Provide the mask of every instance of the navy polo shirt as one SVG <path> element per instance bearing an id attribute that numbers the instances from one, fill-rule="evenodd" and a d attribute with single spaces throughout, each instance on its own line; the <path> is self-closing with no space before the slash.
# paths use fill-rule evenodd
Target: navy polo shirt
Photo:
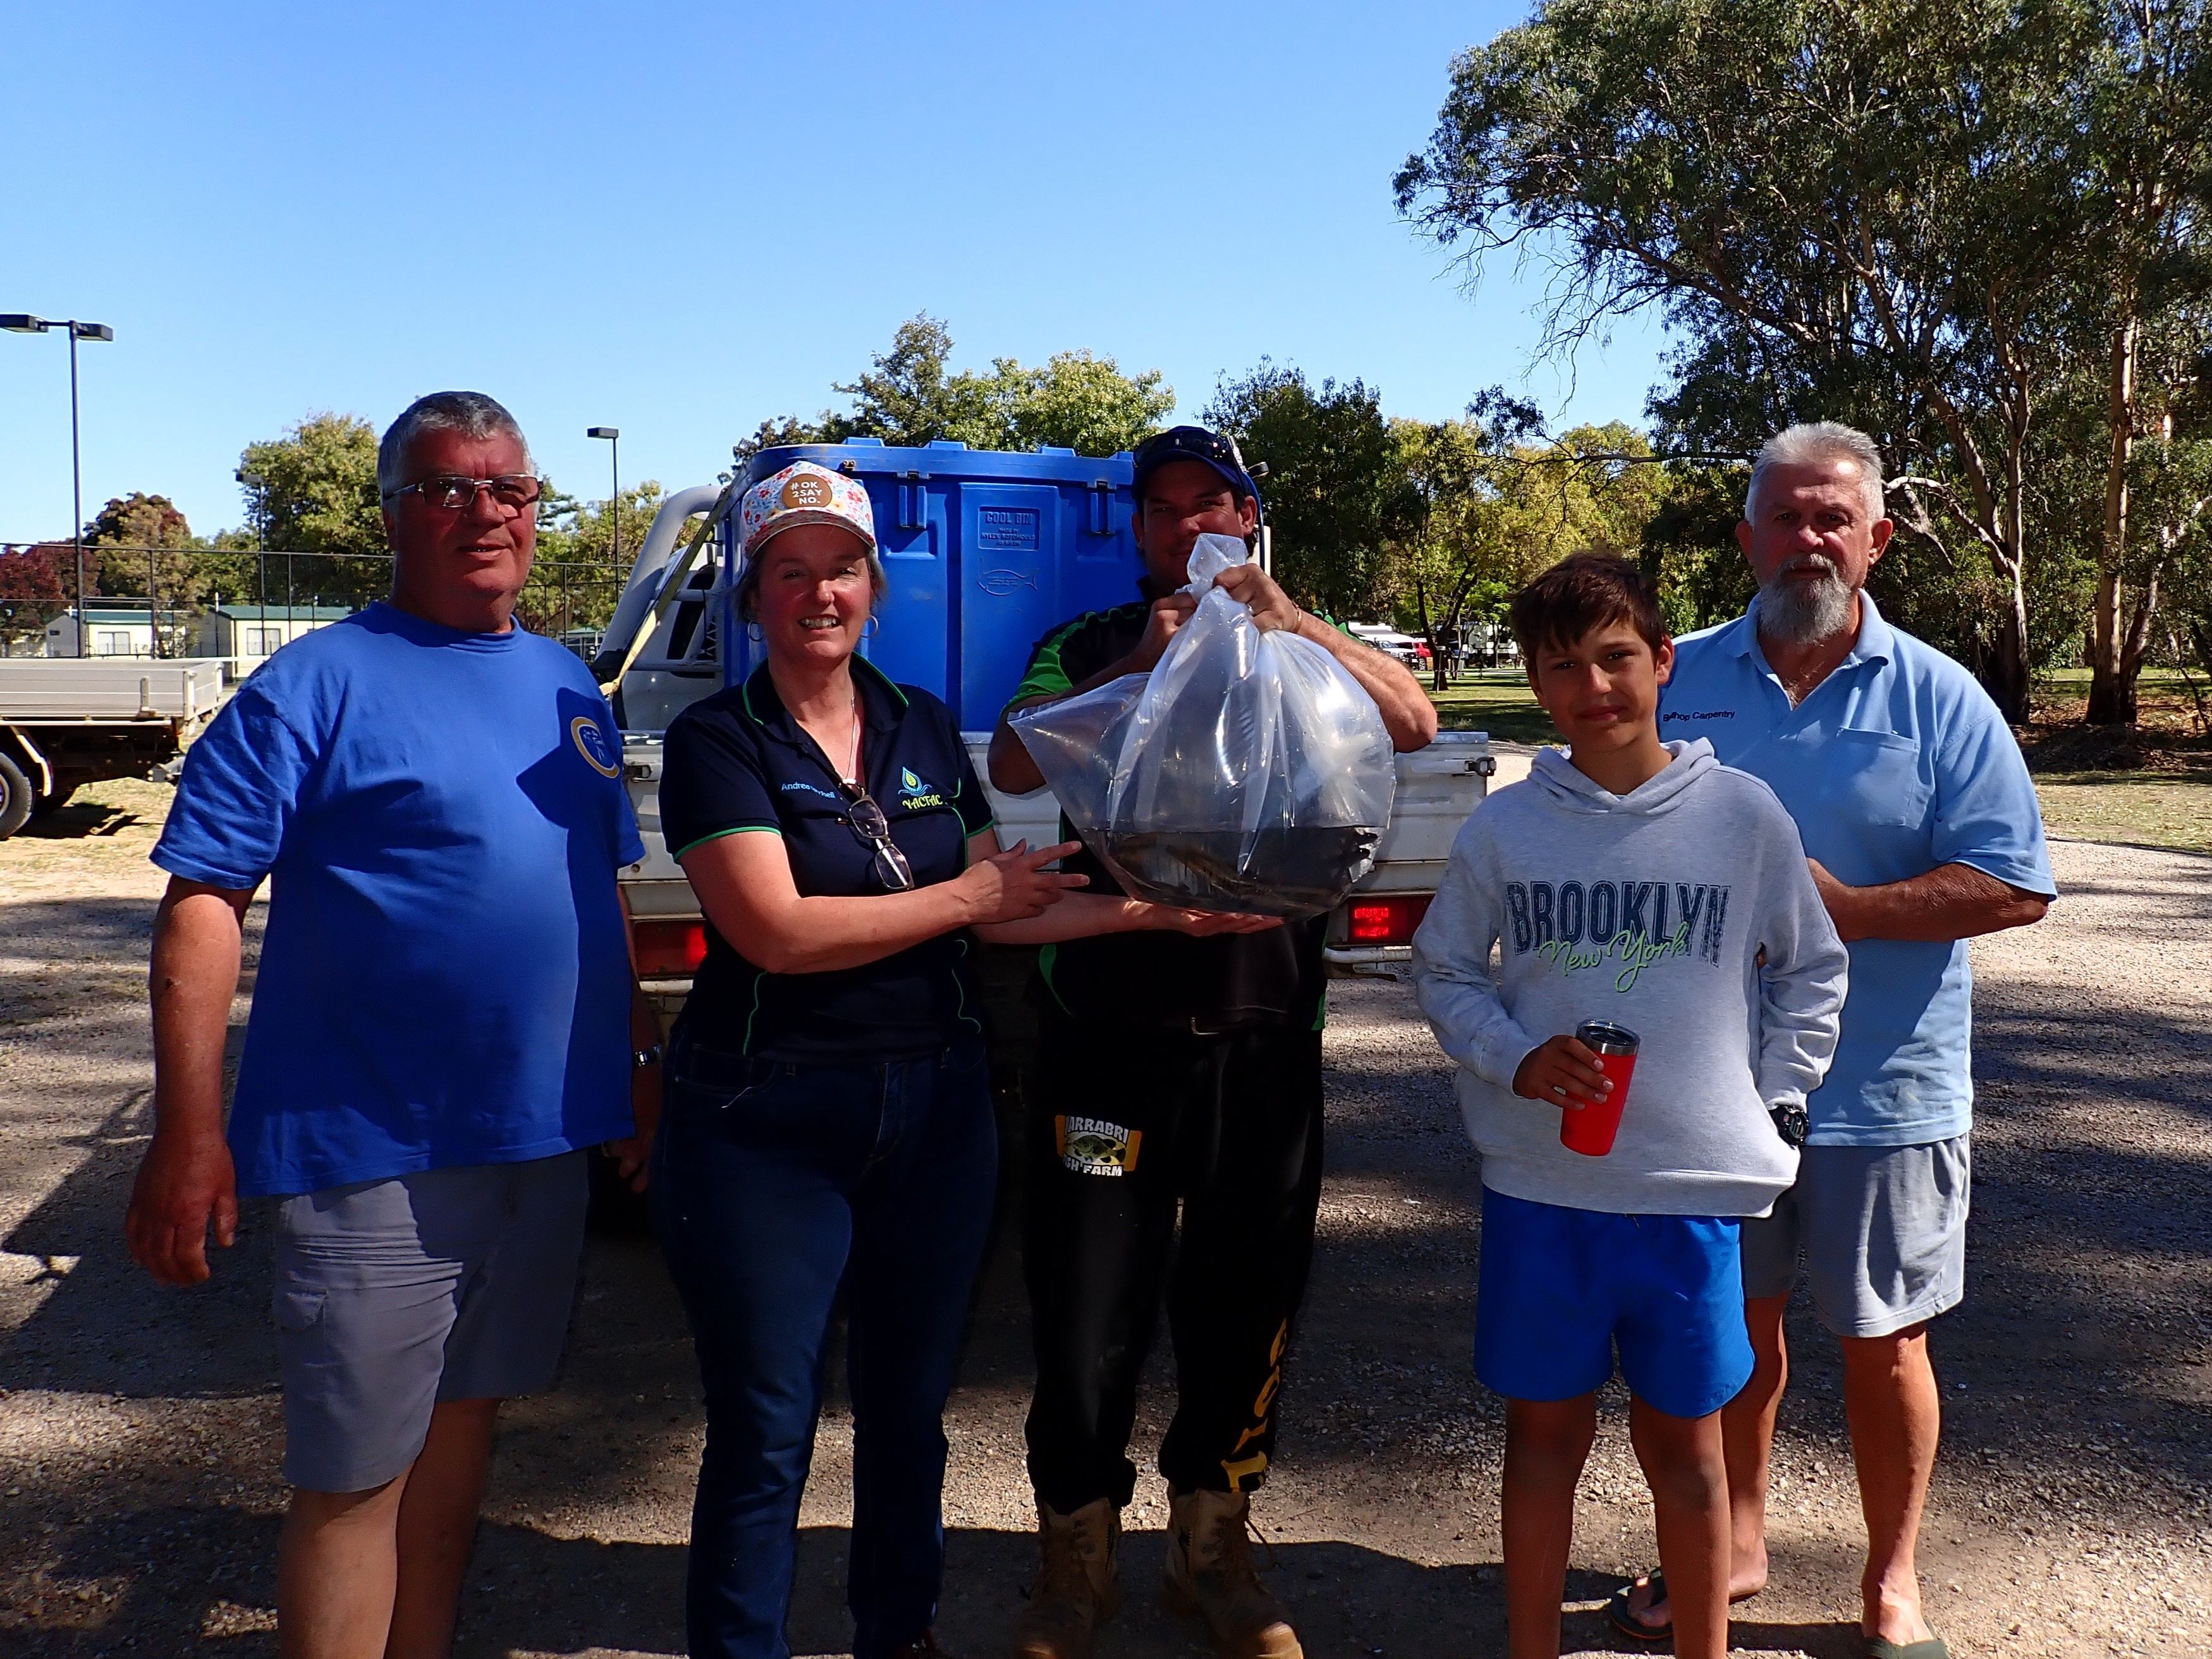
<path id="1" fill-rule="evenodd" d="M 866 896 L 888 891 L 874 873 L 875 849 L 853 826 L 836 769 L 782 704 L 764 664 L 743 684 L 688 707 L 667 730 L 659 801 L 665 840 L 675 857 L 718 837 L 750 833 L 780 836 L 800 896 Z M 860 967 L 819 972 L 775 974 L 750 960 L 708 919 L 708 950 L 678 1023 L 690 1039 L 712 1047 L 783 1061 L 867 1063 L 934 1053 L 962 1034 L 980 1034 L 979 1001 L 967 962 L 973 946 L 965 929 L 939 936 Z M 851 667 L 863 707 L 862 766 L 868 795 L 881 806 L 919 887 L 953 880 L 965 869 L 967 839 L 992 826 L 992 810 L 947 707 L 921 688 L 896 685 L 857 656 Z"/>
<path id="2" fill-rule="evenodd" d="M 1850 653 L 1802 702 L 1793 706 L 1758 643 L 1756 603 L 1738 621 L 1677 640 L 1674 671 L 1661 698 L 1660 733 L 1666 739 L 1707 738 L 1723 763 L 1753 773 L 1773 789 L 1798 826 L 1807 852 L 1846 885 L 1876 886 L 1911 879 L 1948 863 L 1967 864 L 2025 892 L 2055 896 L 2037 796 L 2014 738 L 1995 705 L 1966 669 L 1942 652 L 1885 622 L 1870 596 L 1861 593 L 1862 624 Z M 1838 1050 L 1823 1085 L 1808 1098 L 1811 1144 L 1880 1147 L 1931 1143 L 1971 1129 L 1972 984 L 1967 942 L 1865 939 L 1849 944 L 1850 978 Z"/>

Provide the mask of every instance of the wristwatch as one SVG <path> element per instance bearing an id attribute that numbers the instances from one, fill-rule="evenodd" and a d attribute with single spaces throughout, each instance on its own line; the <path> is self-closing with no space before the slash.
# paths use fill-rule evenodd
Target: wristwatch
<path id="1" fill-rule="evenodd" d="M 1802 1148 L 1806 1143 L 1809 1129 L 1808 1111 L 1803 1102 L 1775 1105 L 1769 1108 L 1769 1116 L 1779 1137 L 1792 1148 Z"/>
<path id="2" fill-rule="evenodd" d="M 660 1062 L 664 1057 L 661 1044 L 655 1044 L 647 1048 L 633 1050 L 634 1069 L 641 1069 Z"/>

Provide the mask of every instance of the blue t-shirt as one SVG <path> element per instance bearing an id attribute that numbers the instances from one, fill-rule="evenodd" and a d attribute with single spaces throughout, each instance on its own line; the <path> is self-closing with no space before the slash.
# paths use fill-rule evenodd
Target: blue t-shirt
<path id="1" fill-rule="evenodd" d="M 2055 897 L 2038 800 L 2018 747 L 1997 708 L 1963 666 L 1932 647 L 1888 626 L 1863 592 L 1860 634 L 1846 659 L 1795 709 L 1757 643 L 1756 600 L 1742 619 L 1677 640 L 1675 668 L 1661 699 L 1660 732 L 1664 739 L 1708 738 L 1723 763 L 1754 773 L 1773 789 L 1796 822 L 1808 853 L 1847 886 L 1871 886 L 1911 879 L 1947 863 L 1967 864 L 2022 890 Z M 1917 1145 L 1954 1137 L 1972 1127 L 1971 982 L 1967 944 L 1865 939 L 1850 944 L 1850 982 L 1838 1048 L 1825 1082 L 1808 1099 L 1812 1144 L 1869 1146 Z"/>
<path id="2" fill-rule="evenodd" d="M 381 603 L 288 645 L 254 674 L 191 749 L 154 863 L 179 877 L 235 891 L 271 879 L 268 921 L 229 1126 L 241 1194 L 293 1194 L 447 1166 L 514 1162 L 556 1155 L 629 1135 L 631 978 L 614 872 L 644 855 L 623 784 L 619 732 L 595 682 L 573 652 L 520 629 L 497 635 L 459 633 Z"/>

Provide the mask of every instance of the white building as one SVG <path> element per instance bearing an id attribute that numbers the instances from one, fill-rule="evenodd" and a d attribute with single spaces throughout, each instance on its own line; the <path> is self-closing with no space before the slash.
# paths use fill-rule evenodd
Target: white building
<path id="1" fill-rule="evenodd" d="M 192 649 L 196 656 L 227 659 L 233 679 L 244 678 L 282 645 L 351 615 L 351 608 L 309 604 L 219 604 L 198 620 Z"/>
<path id="2" fill-rule="evenodd" d="M 56 657 L 154 657 L 154 614 L 149 600 L 94 596 L 85 604 L 83 617 L 84 648 L 80 651 L 78 616 L 74 609 L 48 621 L 46 630 L 46 655 Z M 165 627 L 174 620 L 165 615 Z"/>

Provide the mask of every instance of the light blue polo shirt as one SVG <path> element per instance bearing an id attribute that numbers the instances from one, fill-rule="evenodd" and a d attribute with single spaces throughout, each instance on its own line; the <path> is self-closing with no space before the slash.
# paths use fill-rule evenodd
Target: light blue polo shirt
<path id="1" fill-rule="evenodd" d="M 1720 761 L 1753 773 L 1773 789 L 1797 823 L 1808 853 L 1846 885 L 1871 886 L 1909 879 L 1949 863 L 1969 865 L 2022 890 L 2055 896 L 2037 797 L 2017 744 L 1997 708 L 1964 667 L 1933 647 L 1889 626 L 1863 592 L 1860 635 L 1846 659 L 1795 709 L 1757 642 L 1755 601 L 1741 619 L 1678 639 L 1674 670 L 1661 701 L 1661 737 L 1710 740 Z M 1808 1099 L 1812 1144 L 1874 1146 L 1917 1145 L 1962 1135 L 1972 1126 L 1971 981 L 1967 944 L 1869 939 L 1850 944 L 1850 983 L 1838 1051 L 1824 1084 Z"/>

